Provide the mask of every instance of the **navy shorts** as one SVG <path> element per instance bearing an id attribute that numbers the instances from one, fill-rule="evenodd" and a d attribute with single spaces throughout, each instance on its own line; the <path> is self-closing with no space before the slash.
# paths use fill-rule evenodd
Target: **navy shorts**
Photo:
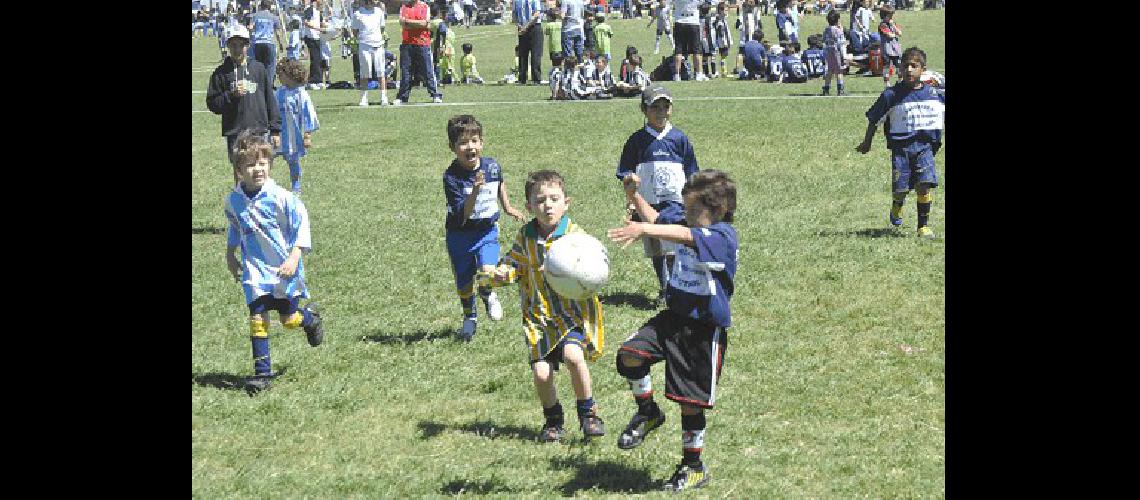
<path id="1" fill-rule="evenodd" d="M 568 343 L 573 343 L 577 345 L 585 352 L 587 341 L 583 332 L 577 328 L 568 332 L 562 339 L 555 348 L 541 359 L 550 365 L 552 371 L 558 371 L 563 355 L 563 348 Z M 531 361 L 531 365 L 538 361 Z"/>
<path id="2" fill-rule="evenodd" d="M 500 257 L 500 247 L 498 241 L 498 228 L 496 224 L 488 229 L 468 231 L 447 231 L 445 239 L 447 248 L 455 279 L 457 290 L 465 290 L 471 282 L 475 274 L 484 265 L 496 265 Z"/>
<path id="3" fill-rule="evenodd" d="M 914 141 L 904 146 L 898 146 L 891 149 L 892 177 L 892 188 L 895 193 L 907 192 L 916 188 L 920 184 L 927 184 L 930 188 L 938 185 L 934 157 L 934 152 L 930 143 Z"/>
<path id="4" fill-rule="evenodd" d="M 290 299 L 273 297 L 272 295 L 268 294 L 259 297 L 252 302 L 248 304 L 250 315 L 258 315 L 270 311 L 276 311 L 284 317 L 290 316 L 298 310 L 299 296 Z"/>

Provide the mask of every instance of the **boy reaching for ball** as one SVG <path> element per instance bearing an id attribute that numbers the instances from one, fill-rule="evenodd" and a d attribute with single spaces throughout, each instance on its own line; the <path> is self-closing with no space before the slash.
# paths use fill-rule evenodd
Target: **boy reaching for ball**
<path id="1" fill-rule="evenodd" d="M 503 257 L 492 275 L 497 284 L 518 279 L 523 325 L 535 387 L 545 418 L 540 437 L 543 442 L 559 441 L 563 435 L 563 410 L 558 398 L 553 376 L 563 362 L 569 368 L 580 426 L 586 438 L 605 435 L 604 421 L 597 414 L 597 406 L 592 397 L 592 385 L 587 360 L 593 362 L 601 356 L 604 345 L 603 312 L 597 295 L 581 300 L 573 300 L 557 295 L 544 278 L 543 269 L 546 254 L 554 242 L 564 235 L 584 231 L 566 215 L 570 200 L 566 195 L 564 179 L 554 170 L 542 170 L 529 174 L 525 183 L 526 207 L 535 218 L 521 228 L 509 253 Z"/>
<path id="2" fill-rule="evenodd" d="M 617 354 L 617 371 L 627 379 L 638 409 L 618 439 L 618 448 L 631 449 L 640 445 L 647 434 L 664 423 L 665 416 L 652 397 L 650 370 L 652 364 L 665 360 L 665 397 L 680 404 L 683 457 L 674 474 L 664 485 L 664 489 L 673 491 L 704 486 L 710 478 L 709 469 L 701 460 L 706 422 L 704 411 L 713 407 L 727 344 L 727 330 L 731 323 L 730 300 L 734 291 L 734 277 L 737 267 L 738 241 L 736 231 L 731 224 L 736 205 L 736 186 L 726 173 L 711 169 L 693 173 L 682 189 L 684 212 L 657 212 L 639 193 L 635 182 L 625 183 L 626 198 L 645 222 L 626 221 L 624 227 L 606 231 L 612 240 L 625 246 L 644 236 L 677 243 L 676 258 L 666 291 L 666 308 L 648 321 L 622 344 Z"/>

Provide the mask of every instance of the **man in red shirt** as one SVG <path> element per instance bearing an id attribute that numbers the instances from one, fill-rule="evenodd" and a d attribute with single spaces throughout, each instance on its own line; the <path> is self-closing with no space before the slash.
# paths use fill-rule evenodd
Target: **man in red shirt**
<path id="1" fill-rule="evenodd" d="M 422 80 L 427 83 L 429 93 L 435 103 L 442 103 L 442 94 L 438 92 L 431 49 L 431 35 L 429 27 L 429 6 L 421 0 L 405 0 L 399 11 L 399 21 L 402 28 L 402 42 L 400 46 L 400 85 L 394 105 L 400 105 L 407 102 L 411 91 L 412 71 L 416 71 Z"/>

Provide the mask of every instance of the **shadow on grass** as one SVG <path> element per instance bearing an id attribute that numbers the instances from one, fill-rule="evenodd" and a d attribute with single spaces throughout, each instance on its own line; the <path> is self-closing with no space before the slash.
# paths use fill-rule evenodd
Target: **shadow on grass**
<path id="1" fill-rule="evenodd" d="M 456 495 L 467 493 L 470 494 L 484 494 L 510 492 L 513 491 L 497 480 L 483 481 L 478 482 L 467 480 L 453 480 L 443 485 L 440 490 L 441 494 Z"/>
<path id="2" fill-rule="evenodd" d="M 449 429 L 457 430 L 490 439 L 496 439 L 505 437 L 527 441 L 537 441 L 539 436 L 539 430 L 515 426 L 499 426 L 489 421 L 481 421 L 460 425 L 451 425 L 430 421 L 420 421 L 417 425 L 421 433 L 421 439 L 428 439 L 436 436 Z"/>
<path id="3" fill-rule="evenodd" d="M 870 228 L 866 229 L 851 231 L 833 231 L 827 230 L 818 232 L 818 236 L 852 236 L 870 238 L 880 238 L 885 237 L 898 238 L 907 237 L 903 232 L 896 228 Z"/>
<path id="4" fill-rule="evenodd" d="M 454 336 L 454 332 L 442 329 L 431 332 L 425 331 L 414 331 L 401 334 L 387 334 L 379 330 L 375 334 L 363 337 L 362 341 L 386 344 L 407 344 L 427 340 L 432 340 L 446 338 L 450 338 Z"/>
<path id="5" fill-rule="evenodd" d="M 193 382 L 198 385 L 204 387 L 211 387 L 223 390 L 234 390 L 245 391 L 244 385 L 249 377 L 247 376 L 216 372 L 202 374 L 193 374 Z M 288 366 L 280 364 L 274 366 L 276 376 L 273 378 L 278 378 L 287 372 Z"/>
<path id="6" fill-rule="evenodd" d="M 228 230 L 224 227 L 210 226 L 203 227 L 192 227 L 192 235 L 209 234 L 223 234 Z"/>
<path id="7" fill-rule="evenodd" d="M 642 493 L 659 490 L 659 483 L 651 479 L 648 471 L 641 469 L 635 469 L 621 463 L 609 460 L 605 460 L 591 463 L 583 453 L 572 457 L 558 457 L 551 459 L 551 467 L 558 469 L 576 469 L 576 476 L 561 486 L 561 493 L 567 496 L 574 496 L 580 491 L 596 488 L 603 491 L 618 493 Z"/>
<path id="8" fill-rule="evenodd" d="M 616 306 L 623 306 L 628 305 L 640 310 L 656 310 L 656 307 L 651 299 L 641 294 L 632 294 L 623 292 L 604 295 L 599 295 L 599 300 L 602 304 Z"/>

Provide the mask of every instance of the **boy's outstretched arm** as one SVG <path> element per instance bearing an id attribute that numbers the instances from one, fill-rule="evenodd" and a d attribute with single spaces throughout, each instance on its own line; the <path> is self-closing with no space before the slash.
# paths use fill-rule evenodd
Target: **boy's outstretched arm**
<path id="1" fill-rule="evenodd" d="M 485 182 L 485 176 L 482 170 L 478 170 L 475 175 L 475 179 L 472 186 L 472 190 L 465 200 L 463 206 L 462 219 L 464 225 L 467 222 L 473 213 L 477 198 L 480 191 Z"/>
<path id="2" fill-rule="evenodd" d="M 505 180 L 501 180 L 499 186 L 499 201 L 503 208 L 504 212 L 513 217 L 517 221 L 522 223 L 525 219 L 525 215 L 520 211 L 512 206 L 509 199 L 508 192 L 505 186 Z"/>
<path id="3" fill-rule="evenodd" d="M 868 153 L 871 147 L 874 135 L 878 124 L 874 122 L 869 122 L 866 130 L 864 140 L 856 148 L 857 151 L 864 154 Z"/>
<path id="4" fill-rule="evenodd" d="M 695 243 L 690 228 L 675 224 L 655 224 L 626 220 L 624 227 L 607 230 L 607 235 L 615 242 L 620 244 L 624 248 L 641 237 L 646 236 L 662 239 L 691 246 Z"/>

